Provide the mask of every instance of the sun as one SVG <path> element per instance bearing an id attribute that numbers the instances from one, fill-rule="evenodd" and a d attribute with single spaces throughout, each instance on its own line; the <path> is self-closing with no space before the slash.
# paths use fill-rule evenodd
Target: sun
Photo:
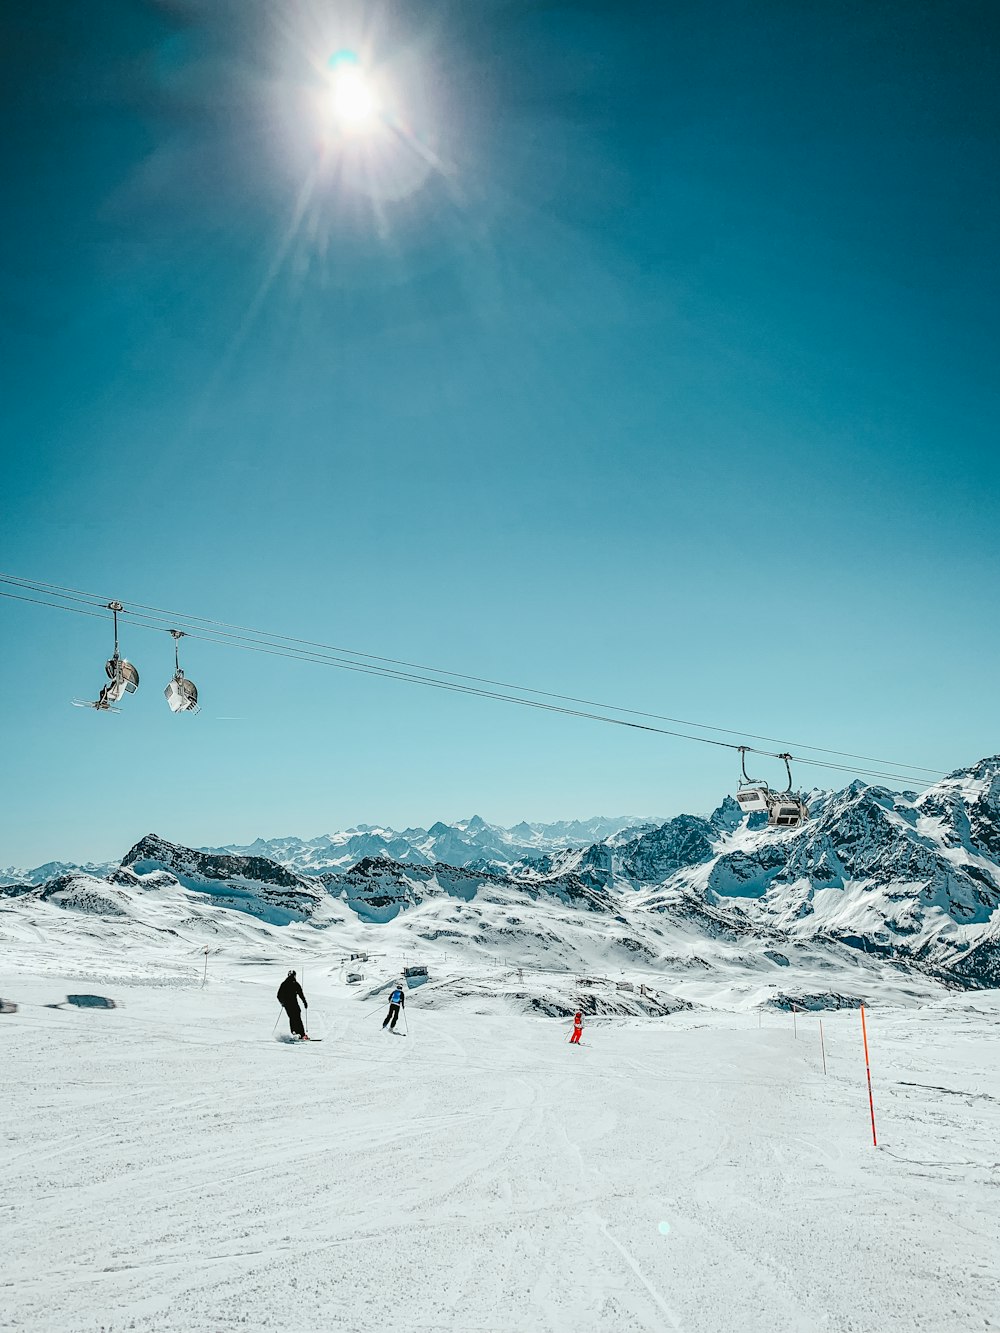
<path id="1" fill-rule="evenodd" d="M 377 122 L 381 108 L 379 99 L 371 78 L 352 55 L 339 54 L 330 61 L 331 70 L 329 88 L 330 107 L 335 120 L 345 129 L 357 132 L 369 129 Z"/>

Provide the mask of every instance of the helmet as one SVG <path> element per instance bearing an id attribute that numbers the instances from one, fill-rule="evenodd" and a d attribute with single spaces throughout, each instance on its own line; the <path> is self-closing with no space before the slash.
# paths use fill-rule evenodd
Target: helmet
<path id="1" fill-rule="evenodd" d="M 288 977 L 295 977 L 296 973 L 294 969 L 288 972 Z"/>

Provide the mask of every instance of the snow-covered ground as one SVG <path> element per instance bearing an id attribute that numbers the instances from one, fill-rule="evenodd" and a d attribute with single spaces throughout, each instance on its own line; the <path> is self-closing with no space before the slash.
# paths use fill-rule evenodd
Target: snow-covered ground
<path id="1" fill-rule="evenodd" d="M 381 1000 L 364 1004 L 339 969 L 308 961 L 305 978 L 313 1045 L 283 1042 L 274 992 L 286 966 L 231 952 L 211 957 L 204 989 L 196 960 L 125 966 L 63 964 L 44 948 L 0 974 L 0 991 L 21 1008 L 2 1017 L 0 1327 L 35 1331 L 216 1330 L 497 1333 L 755 1333 L 892 1333 L 1000 1329 L 1000 993 L 950 995 L 910 1008 L 872 1006 L 868 1015 L 880 1148 L 872 1149 L 858 1011 L 823 1014 L 828 1074 L 823 1074 L 816 1017 L 780 1013 L 700 1007 L 664 1018 L 588 1021 L 581 1049 L 566 1044 L 567 1025 L 472 996 L 432 1008 L 430 987 L 409 995 L 407 1039 L 380 1031 Z M 113 997 L 115 1010 L 47 1007 L 85 990 Z M 390 961 L 367 967 L 369 985 L 390 978 Z"/>

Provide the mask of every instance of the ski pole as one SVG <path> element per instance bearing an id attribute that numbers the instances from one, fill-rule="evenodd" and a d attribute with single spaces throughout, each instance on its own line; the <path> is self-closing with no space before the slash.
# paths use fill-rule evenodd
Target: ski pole
<path id="1" fill-rule="evenodd" d="M 272 1030 L 272 1036 L 276 1029 L 282 1013 L 282 1009 L 279 1004 L 279 1013 L 274 1026 Z"/>

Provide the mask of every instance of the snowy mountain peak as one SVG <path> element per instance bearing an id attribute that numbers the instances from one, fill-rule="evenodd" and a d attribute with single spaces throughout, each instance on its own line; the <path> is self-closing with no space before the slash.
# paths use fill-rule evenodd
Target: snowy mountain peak
<path id="1" fill-rule="evenodd" d="M 301 876 L 284 866 L 263 856 L 243 856 L 208 854 L 174 844 L 155 834 L 148 834 L 131 848 L 122 860 L 121 867 L 140 875 L 156 870 L 166 870 L 175 874 L 192 875 L 209 880 L 222 880 L 240 877 L 264 884 L 272 884 L 287 888 L 296 887 L 307 883 Z"/>

